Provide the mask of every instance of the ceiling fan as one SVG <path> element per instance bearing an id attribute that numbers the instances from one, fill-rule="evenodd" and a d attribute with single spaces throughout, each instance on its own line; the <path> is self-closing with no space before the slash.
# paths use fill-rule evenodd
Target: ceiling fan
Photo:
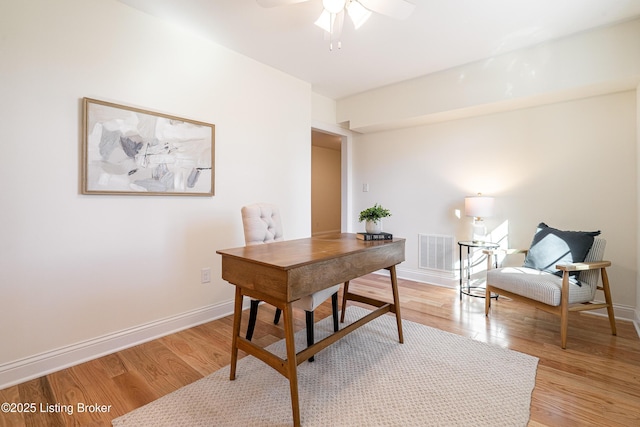
<path id="1" fill-rule="evenodd" d="M 334 41 L 337 41 L 339 49 L 341 47 L 340 36 L 342 29 L 345 13 L 351 19 L 356 29 L 360 28 L 374 12 L 397 19 L 406 19 L 413 12 L 415 5 L 406 0 L 322 0 L 323 11 L 314 24 L 323 29 L 328 36 L 330 41 L 330 49 L 332 50 Z M 295 4 L 305 2 L 311 0 L 256 0 L 259 5 L 263 7 L 272 7 Z"/>

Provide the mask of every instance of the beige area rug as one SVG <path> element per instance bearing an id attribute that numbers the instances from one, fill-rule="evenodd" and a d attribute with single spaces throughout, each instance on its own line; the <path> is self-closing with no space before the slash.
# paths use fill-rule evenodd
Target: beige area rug
<path id="1" fill-rule="evenodd" d="M 534 387 L 538 358 L 403 320 L 405 344 L 399 344 L 394 316 L 384 315 L 358 329 L 317 354 L 313 363 L 303 362 L 298 368 L 301 421 L 303 426 L 492 426 L 526 426 L 529 419 L 531 394 Z M 236 381 L 229 381 L 229 366 L 112 421 L 114 426 L 292 426 L 292 415 L 288 380 L 254 357 L 248 356 L 238 361 Z M 316 338 L 326 336 L 332 329 L 329 317 L 316 324 Z M 351 322 L 367 313 L 364 309 L 352 306 L 347 308 L 347 321 Z M 282 357 L 286 353 L 284 341 L 269 346 L 270 350 Z M 296 333 L 296 349 L 305 348 L 305 330 Z"/>

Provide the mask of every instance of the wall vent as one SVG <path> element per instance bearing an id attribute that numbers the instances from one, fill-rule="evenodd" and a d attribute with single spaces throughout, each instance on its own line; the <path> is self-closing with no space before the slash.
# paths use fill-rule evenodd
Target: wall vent
<path id="1" fill-rule="evenodd" d="M 455 255 L 454 244 L 454 236 L 427 234 L 419 234 L 419 268 L 449 273 L 454 272 L 454 259 Z"/>

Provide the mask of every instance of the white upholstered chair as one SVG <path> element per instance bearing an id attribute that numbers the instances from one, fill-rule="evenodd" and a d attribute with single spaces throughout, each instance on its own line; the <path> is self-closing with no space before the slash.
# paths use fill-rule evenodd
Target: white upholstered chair
<path id="1" fill-rule="evenodd" d="M 241 210 L 245 240 L 245 245 L 267 244 L 284 240 L 282 223 L 279 211 L 276 205 L 265 203 L 257 203 L 252 205 L 244 206 Z M 314 343 L 314 310 L 331 296 L 332 301 L 333 321 L 334 331 L 338 331 L 338 309 L 337 294 L 341 285 L 337 284 L 331 287 L 306 296 L 295 302 L 294 307 L 304 310 L 305 314 L 308 347 Z M 251 300 L 250 315 L 246 338 L 251 341 L 256 322 L 259 300 Z M 274 323 L 278 324 L 281 313 L 281 309 L 276 309 Z M 313 356 L 308 361 L 313 361 Z"/>
<path id="2" fill-rule="evenodd" d="M 501 295 L 531 304 L 537 308 L 560 316 L 560 325 L 561 347 L 566 349 L 569 312 L 607 308 L 612 334 L 616 336 L 616 330 L 614 313 L 606 268 L 612 264 L 608 261 L 603 261 L 606 240 L 595 236 L 583 262 L 565 262 L 557 257 L 551 257 L 546 271 L 527 266 L 513 267 L 493 268 L 493 256 L 499 250 L 485 250 L 484 253 L 489 254 L 488 263 L 485 308 L 485 313 L 488 317 L 491 304 L 491 293 Z M 592 303 L 598 290 L 604 291 L 605 303 Z M 555 240 L 556 248 L 566 243 L 554 236 L 545 236 L 551 240 Z M 527 254 L 530 250 L 508 250 L 507 254 L 522 253 Z M 565 257 L 572 252 L 570 248 L 561 251 Z M 556 273 L 551 272 L 552 268 Z"/>

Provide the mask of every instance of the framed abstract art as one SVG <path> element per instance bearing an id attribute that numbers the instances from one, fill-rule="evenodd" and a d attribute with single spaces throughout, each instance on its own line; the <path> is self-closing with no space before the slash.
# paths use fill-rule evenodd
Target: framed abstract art
<path id="1" fill-rule="evenodd" d="M 82 161 L 82 174 L 81 193 L 88 194 L 161 195 L 214 196 L 215 125 L 89 98 L 83 98 Z"/>

